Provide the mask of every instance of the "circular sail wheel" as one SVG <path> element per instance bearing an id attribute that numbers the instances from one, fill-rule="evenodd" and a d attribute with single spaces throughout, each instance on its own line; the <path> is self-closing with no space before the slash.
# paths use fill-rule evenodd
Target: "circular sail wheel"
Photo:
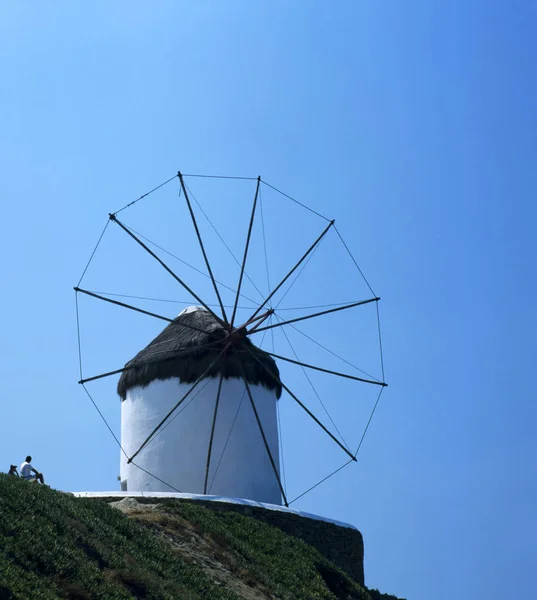
<path id="1" fill-rule="evenodd" d="M 75 289 L 81 384 L 129 462 L 140 468 L 135 459 L 195 400 L 204 378 L 211 376 L 216 363 L 232 356 L 232 376 L 242 378 L 244 385 L 243 401 L 250 405 L 286 507 L 355 461 L 385 386 L 377 295 L 373 291 L 333 221 L 260 179 L 193 175 L 180 173 L 110 215 Z M 107 308 L 118 307 L 128 314 L 139 313 L 156 321 L 155 327 L 176 322 L 177 315 L 167 315 L 153 308 L 154 303 L 194 304 L 204 310 L 202 321 L 182 320 L 182 326 L 190 329 L 211 352 L 211 358 L 183 395 L 134 452 L 126 453 L 88 389 L 88 383 L 121 377 L 118 390 L 128 378 L 136 377 L 141 365 L 134 360 L 112 369 L 102 369 L 98 361 L 90 361 L 99 374 L 83 375 L 80 305 L 82 296 Z M 280 440 L 288 420 L 291 426 L 285 459 L 293 464 L 292 455 L 319 434 L 324 442 L 315 441 L 307 452 L 310 475 L 338 458 L 338 467 L 319 473 L 307 488 L 289 499 L 285 478 L 283 443 L 278 447 L 282 455 L 276 458 L 267 441 L 245 371 L 247 363 L 262 373 L 263 380 L 283 394 L 277 408 Z M 208 448 L 203 492 L 209 494 L 222 457 L 211 453 L 222 378 L 215 398 L 215 408 Z M 167 350 L 156 350 L 150 360 L 165 370 L 172 359 Z M 150 196 L 143 204 L 150 212 L 138 215 L 135 227 L 126 211 Z M 120 319 L 130 339 L 117 335 L 124 354 L 134 332 L 138 330 Z M 112 342 L 94 353 L 105 360 L 116 360 Z M 157 286 L 163 294 L 181 293 L 182 301 L 155 297 Z M 99 291 L 85 284 L 89 271 L 96 274 Z M 175 348 L 173 357 L 188 358 L 191 347 Z M 296 458 L 294 469 L 304 471 L 303 457 Z M 133 285 L 151 295 L 121 293 L 132 290 Z M 104 243 L 112 231 L 122 242 Z M 114 285 L 114 292 L 100 292 L 101 285 Z M 368 389 L 368 402 L 362 402 L 359 390 Z M 280 406 L 292 412 L 280 419 Z M 156 330 L 141 328 L 141 335 L 147 336 Z M 107 343 L 115 337 L 111 329 L 107 328 Z M 165 481 L 158 480 L 173 490 L 180 491 Z M 275 463 L 279 462 L 283 469 L 283 478 Z M 354 435 L 353 445 L 344 441 Z M 212 220 L 223 222 L 218 228 Z M 135 247 L 139 253 L 131 260 Z M 152 228 L 151 238 L 145 234 Z"/>

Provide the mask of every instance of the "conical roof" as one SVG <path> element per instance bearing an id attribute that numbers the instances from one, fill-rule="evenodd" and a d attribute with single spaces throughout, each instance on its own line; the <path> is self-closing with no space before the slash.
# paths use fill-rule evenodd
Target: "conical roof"
<path id="1" fill-rule="evenodd" d="M 228 343 L 228 333 L 220 323 L 206 310 L 200 307 L 191 307 L 181 312 L 163 331 L 131 360 L 127 363 L 118 383 L 117 393 L 124 401 L 128 390 L 138 386 L 145 387 L 153 381 L 176 378 L 185 383 L 194 383 L 207 369 Z M 205 377 L 216 377 L 222 375 L 226 378 L 241 378 L 243 368 L 248 384 L 261 385 L 276 392 L 278 399 L 281 394 L 281 387 L 270 373 L 279 378 L 279 371 L 274 359 L 252 343 L 247 337 L 233 336 L 233 342 L 208 371 Z"/>

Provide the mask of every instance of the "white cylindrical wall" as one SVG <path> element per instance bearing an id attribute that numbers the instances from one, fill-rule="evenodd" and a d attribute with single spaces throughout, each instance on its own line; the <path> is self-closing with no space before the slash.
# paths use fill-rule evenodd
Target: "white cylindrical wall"
<path id="1" fill-rule="evenodd" d="M 281 492 L 272 467 L 243 381 L 235 377 L 223 381 L 212 449 L 207 494 L 250 499 L 275 504 L 281 504 Z M 209 442 L 219 378 L 210 378 L 202 381 L 165 424 L 158 434 L 140 453 L 134 460 L 137 465 L 182 492 L 203 494 Z M 146 388 L 136 387 L 128 390 L 121 412 L 121 443 L 127 454 L 131 457 L 163 418 L 184 395 L 192 385 L 174 379 L 152 381 Z M 275 392 L 260 385 L 249 385 L 277 470 L 279 474 L 279 448 Z M 122 453 L 120 462 L 122 486 L 129 491 L 174 491 L 167 485 L 159 481 L 133 464 L 127 464 L 127 460 Z"/>

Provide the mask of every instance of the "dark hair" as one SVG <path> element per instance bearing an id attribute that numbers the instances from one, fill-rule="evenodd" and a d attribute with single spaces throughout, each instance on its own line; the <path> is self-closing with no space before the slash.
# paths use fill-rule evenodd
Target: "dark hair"
<path id="1" fill-rule="evenodd" d="M 31 462 L 32 458 L 31 456 L 27 456 L 26 458 L 26 462 Z"/>
<path id="2" fill-rule="evenodd" d="M 15 465 L 10 465 L 10 470 L 13 469 L 17 469 L 17 466 Z"/>

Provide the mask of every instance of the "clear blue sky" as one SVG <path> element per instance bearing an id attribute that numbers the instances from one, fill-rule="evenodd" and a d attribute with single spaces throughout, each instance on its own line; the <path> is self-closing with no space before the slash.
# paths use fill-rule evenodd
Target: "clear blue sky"
<path id="1" fill-rule="evenodd" d="M 530 1 L 353 1 L 343 2 L 182 2 L 4 3 L 0 8 L 2 231 L 0 238 L 3 329 L 0 369 L 3 383 L 0 453 L 3 468 L 31 453 L 54 487 L 67 490 L 115 488 L 119 453 L 79 386 L 73 289 L 108 214 L 180 170 L 187 172 L 259 175 L 335 220 L 382 300 L 386 376 L 390 386 L 383 396 L 357 463 L 296 504 L 297 508 L 354 523 L 365 535 L 367 584 L 412 600 L 529 598 L 534 595 L 537 483 L 536 393 L 533 378 L 536 341 L 535 205 L 537 145 L 536 3 Z M 128 322 L 88 300 L 84 305 L 84 342 L 90 370 L 120 367 L 160 326 L 135 315 Z M 105 284 L 110 292 L 177 294 L 139 254 L 131 254 L 115 230 L 90 275 L 92 289 Z M 164 241 L 197 266 L 202 263 L 178 211 L 176 187 L 125 213 L 125 221 Z M 314 304 L 332 288 L 340 300 L 354 300 L 350 281 L 329 245 L 292 301 Z M 309 441 L 308 429 L 283 408 L 288 485 L 300 492 L 314 477 L 308 455 L 324 468 L 323 457 L 301 454 Z M 291 241 L 309 232 L 278 221 L 295 211 L 266 192 L 264 199 L 274 241 L 270 256 L 276 279 L 297 250 Z M 239 193 L 201 186 L 195 192 L 206 208 L 220 215 L 236 250 L 244 236 L 246 214 Z M 347 386 L 321 392 L 351 435 L 362 406 Z M 111 384 L 95 388 L 95 397 L 117 432 L 120 405 Z M 208 229 L 209 247 L 226 282 L 234 281 L 237 273 Z M 350 349 L 366 360 L 374 348 L 365 325 Z M 320 351 L 303 348 L 312 363 L 326 360 Z M 328 331 L 332 347 L 349 342 Z M 306 220 L 315 232 L 323 224 Z"/>

